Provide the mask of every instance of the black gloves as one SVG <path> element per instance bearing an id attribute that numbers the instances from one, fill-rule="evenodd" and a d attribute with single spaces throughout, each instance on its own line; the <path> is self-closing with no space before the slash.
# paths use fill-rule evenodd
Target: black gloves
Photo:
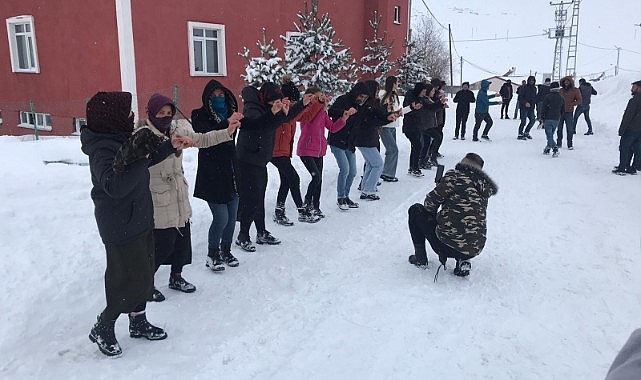
<path id="1" fill-rule="evenodd" d="M 117 152 L 113 162 L 113 170 L 116 172 L 123 172 L 126 170 L 126 166 L 141 159 L 146 157 L 151 153 L 157 150 L 167 139 L 163 136 L 159 136 L 147 128 L 140 128 L 125 142 L 123 144 Z"/>

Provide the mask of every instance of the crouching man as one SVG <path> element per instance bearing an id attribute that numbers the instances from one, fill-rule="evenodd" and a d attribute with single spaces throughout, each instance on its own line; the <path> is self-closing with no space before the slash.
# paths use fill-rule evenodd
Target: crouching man
<path id="1" fill-rule="evenodd" d="M 471 268 L 470 259 L 478 255 L 484 247 L 486 240 L 486 211 L 489 197 L 496 194 L 498 189 L 493 180 L 482 170 L 485 161 L 476 153 L 469 153 L 456 165 L 455 169 L 447 172 L 432 191 L 427 194 L 423 205 L 416 203 L 409 208 L 409 228 L 414 246 L 415 253 L 409 257 L 409 263 L 425 269 L 428 263 L 425 245 L 425 238 L 429 241 L 431 248 L 439 257 L 440 264 L 445 265 L 448 258 L 454 258 L 456 262 L 455 275 L 468 276 Z"/>

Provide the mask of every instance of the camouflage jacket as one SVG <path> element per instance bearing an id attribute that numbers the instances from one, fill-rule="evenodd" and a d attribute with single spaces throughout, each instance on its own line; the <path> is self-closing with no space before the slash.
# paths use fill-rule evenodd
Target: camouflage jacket
<path id="1" fill-rule="evenodd" d="M 466 255 L 473 257 L 479 254 L 484 247 L 486 240 L 486 211 L 489 197 L 497 193 L 498 187 L 489 176 L 480 169 L 459 162 L 454 169 L 447 172 L 436 187 L 425 197 L 424 206 L 430 214 L 437 214 L 437 224 L 436 233 L 441 242 Z"/>

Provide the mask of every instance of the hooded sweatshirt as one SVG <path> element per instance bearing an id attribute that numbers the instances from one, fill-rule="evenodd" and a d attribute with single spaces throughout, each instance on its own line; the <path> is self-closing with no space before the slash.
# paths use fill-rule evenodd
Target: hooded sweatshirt
<path id="1" fill-rule="evenodd" d="M 480 113 L 489 113 L 489 105 L 497 105 L 502 103 L 496 101 L 492 102 L 488 100 L 496 96 L 496 94 L 488 95 L 487 92 L 491 83 L 486 80 L 482 80 L 480 89 L 477 94 L 476 105 L 475 113 L 479 114 Z"/>

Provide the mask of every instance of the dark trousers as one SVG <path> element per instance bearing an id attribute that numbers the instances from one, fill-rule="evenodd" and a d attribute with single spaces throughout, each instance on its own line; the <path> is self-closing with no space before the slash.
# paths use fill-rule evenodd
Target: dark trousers
<path id="1" fill-rule="evenodd" d="M 152 294 L 154 283 L 154 234 L 150 230 L 147 234 L 132 242 L 122 245 L 105 245 L 107 266 L 105 273 L 105 284 L 106 306 L 101 315 L 102 319 L 106 321 L 116 320 L 121 313 L 127 313 L 145 310 L 146 302 Z"/>
<path id="2" fill-rule="evenodd" d="M 437 226 L 436 215 L 430 214 L 422 204 L 416 203 L 409 208 L 408 213 L 408 222 L 410 233 L 415 250 L 415 256 L 419 262 L 427 262 L 427 256 L 425 248 L 425 240 L 427 239 L 433 251 L 439 256 L 439 260 L 443 263 L 449 258 L 454 258 L 458 260 L 467 260 L 469 257 L 441 242 L 436 235 L 436 228 Z"/>
<path id="3" fill-rule="evenodd" d="M 575 110 L 573 122 L 574 122 L 575 130 L 579 118 L 582 113 L 583 115 L 588 127 L 588 132 L 592 132 L 592 125 L 590 117 L 590 105 L 588 104 L 586 105 L 581 105 L 577 106 L 576 110 Z"/>
<path id="4" fill-rule="evenodd" d="M 459 111 L 458 112 L 458 108 L 456 114 L 455 136 L 459 138 L 459 133 L 460 131 L 460 136 L 461 138 L 465 137 L 466 128 L 466 124 L 468 119 L 469 114 L 469 110 Z"/>
<path id="5" fill-rule="evenodd" d="M 280 185 L 277 197 L 277 204 L 285 204 L 288 193 L 291 192 L 293 201 L 297 207 L 301 207 L 303 203 L 300 188 L 300 178 L 297 172 L 293 166 L 290 157 L 273 157 L 271 160 L 272 163 L 278 170 L 280 178 Z"/>
<path id="6" fill-rule="evenodd" d="M 419 162 L 423 162 L 427 160 L 428 158 L 428 154 L 430 147 L 432 143 L 432 134 L 428 134 L 426 130 L 424 130 L 420 132 L 421 144 L 419 156 Z"/>
<path id="7" fill-rule="evenodd" d="M 409 132 L 405 133 L 406 137 L 407 137 L 411 144 L 410 156 L 409 161 L 409 170 L 419 170 L 419 161 L 420 153 L 422 146 L 421 133 L 417 131 L 415 132 Z"/>
<path id="8" fill-rule="evenodd" d="M 320 202 L 322 183 L 323 161 L 323 157 L 300 157 L 301 160 L 311 176 L 311 180 L 308 186 L 305 196 L 305 204 L 313 206 L 315 210 L 320 208 Z"/>
<path id="9" fill-rule="evenodd" d="M 483 136 L 487 136 L 493 124 L 493 121 L 489 113 L 475 113 L 475 127 L 474 125 L 473 135 L 474 139 L 478 139 L 478 132 L 480 128 L 481 123 L 484 121 L 486 124 L 482 134 Z"/>
<path id="10" fill-rule="evenodd" d="M 562 147 L 563 135 L 563 127 L 565 123 L 567 135 L 567 146 L 568 148 L 573 146 L 573 136 L 575 133 L 574 125 L 573 112 L 564 112 L 564 113 L 559 121 L 559 124 L 557 130 L 557 145 L 559 148 Z"/>
<path id="11" fill-rule="evenodd" d="M 505 99 L 502 103 L 501 112 L 501 118 L 506 117 L 504 118 L 508 118 L 508 110 L 510 102 L 510 100 L 505 101 Z"/>
<path id="12" fill-rule="evenodd" d="M 265 231 L 265 208 L 264 203 L 268 177 L 266 167 L 253 165 L 238 160 L 237 182 L 240 200 L 239 211 L 240 226 L 239 237 L 240 241 L 249 239 L 249 232 L 252 222 L 255 224 L 258 233 Z"/>
<path id="13" fill-rule="evenodd" d="M 638 170 L 641 168 L 641 131 L 637 131 L 635 132 L 628 132 L 621 136 L 619 149 L 620 153 L 619 170 L 625 170 L 633 167 Z M 632 157 L 634 154 L 634 161 L 632 164 Z"/>
<path id="14" fill-rule="evenodd" d="M 191 263 L 192 257 L 192 252 L 190 228 L 190 224 L 188 221 L 185 226 L 180 228 L 154 229 L 155 251 L 155 272 L 162 265 L 171 265 L 171 273 L 181 273 L 183 266 Z"/>
<path id="15" fill-rule="evenodd" d="M 521 107 L 521 121 L 519 127 L 519 135 L 525 134 L 529 134 L 529 133 L 535 122 L 535 115 L 534 108 Z M 526 123 L 529 118 L 529 121 L 526 127 Z M 525 131 L 524 129 L 525 126 Z"/>

